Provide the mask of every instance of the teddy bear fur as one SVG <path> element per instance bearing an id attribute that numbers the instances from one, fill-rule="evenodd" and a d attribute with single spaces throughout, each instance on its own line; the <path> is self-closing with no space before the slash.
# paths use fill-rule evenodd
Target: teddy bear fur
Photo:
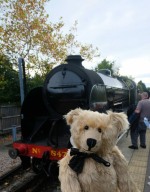
<path id="1" fill-rule="evenodd" d="M 70 148 L 67 153 L 67 154 L 64 158 L 59 161 L 59 178 L 61 185 L 61 191 L 64 192 L 140 192 L 135 184 L 132 180 L 129 173 L 127 162 L 124 156 L 116 145 L 116 142 L 119 135 L 128 128 L 129 124 L 127 118 L 127 116 L 123 113 L 117 113 L 109 111 L 106 113 L 108 114 L 95 112 L 88 110 L 83 110 L 79 108 L 70 111 L 65 117 L 67 123 L 71 128 L 71 138 L 73 147 L 78 148 L 80 152 L 93 153 L 97 154 L 97 155 L 110 163 L 110 167 L 107 167 L 103 164 L 97 162 L 91 158 L 86 158 L 82 172 L 78 174 L 69 167 L 69 163 L 72 156 L 70 156 Z M 92 138 L 96 140 L 96 145 L 89 150 L 87 143 L 87 139 Z"/>

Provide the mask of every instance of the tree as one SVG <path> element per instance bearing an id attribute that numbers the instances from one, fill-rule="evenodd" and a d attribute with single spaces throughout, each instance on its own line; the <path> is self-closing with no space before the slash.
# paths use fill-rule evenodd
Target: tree
<path id="1" fill-rule="evenodd" d="M 16 103 L 20 102 L 20 93 L 19 84 L 18 73 L 12 68 L 12 64 L 11 63 L 7 57 L 3 55 L 0 55 L 0 104 L 5 103 Z"/>
<path id="2" fill-rule="evenodd" d="M 36 87 L 43 86 L 45 78 L 45 77 L 42 76 L 38 74 L 35 74 L 34 77 L 33 77 L 28 78 L 27 76 L 27 93 L 31 90 Z"/>
<path id="3" fill-rule="evenodd" d="M 64 24 L 61 17 L 57 23 L 53 23 L 48 20 L 49 16 L 46 12 L 44 6 L 50 0 L 0 0 L 0 9 L 4 11 L 1 12 L 0 31 L 0 53 L 8 56 L 12 61 L 16 63 L 17 58 L 21 56 L 21 57 L 25 58 L 29 75 L 32 69 L 36 73 L 40 73 L 45 74 L 51 69 L 54 64 L 63 62 L 71 49 L 73 53 L 77 48 L 80 54 L 86 59 L 91 60 L 94 56 L 98 55 L 98 49 L 93 47 L 90 43 L 90 45 L 82 44 L 75 39 L 75 33 L 77 29 L 77 22 L 75 22 L 73 26 L 66 35 L 63 31 Z"/>
<path id="4" fill-rule="evenodd" d="M 94 70 L 97 72 L 101 70 L 102 69 L 108 69 L 112 72 L 111 73 L 112 76 L 119 75 L 119 68 L 115 66 L 115 62 L 113 61 L 109 61 L 105 59 L 103 60 L 96 66 Z"/>
<path id="5" fill-rule="evenodd" d="M 141 92 L 145 92 L 146 91 L 147 92 L 148 91 L 145 84 L 141 81 L 140 80 L 137 84 L 137 89 Z"/>
<path id="6" fill-rule="evenodd" d="M 6 56 L 2 55 L 0 55 L 0 104 L 2 104 L 15 103 L 20 104 L 20 91 L 19 80 L 19 76 L 17 71 L 13 69 L 13 65 L 12 64 Z M 43 85 L 45 78 L 40 75 L 36 74 L 35 75 L 34 77 L 28 77 L 28 75 L 26 79 L 27 87 L 27 92 L 28 92 L 32 89 L 39 86 L 43 86 Z"/>

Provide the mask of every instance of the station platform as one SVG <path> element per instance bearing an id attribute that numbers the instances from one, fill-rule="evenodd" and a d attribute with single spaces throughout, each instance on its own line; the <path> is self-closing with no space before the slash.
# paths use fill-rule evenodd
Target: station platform
<path id="1" fill-rule="evenodd" d="M 137 185 L 140 191 L 143 192 L 150 192 L 150 129 L 147 129 L 146 138 L 146 149 L 144 149 L 139 146 L 138 150 L 136 150 L 128 148 L 129 145 L 131 145 L 130 132 L 127 137 L 126 134 L 125 134 L 123 138 L 119 140 L 118 144 L 117 144 L 120 149 L 126 158 L 128 162 L 129 169 L 131 176 Z"/>
<path id="2" fill-rule="evenodd" d="M 118 141 L 117 145 L 124 155 L 128 163 L 129 169 L 131 176 L 137 185 L 140 191 L 143 192 L 150 192 L 150 129 L 147 129 L 146 138 L 146 149 L 144 149 L 139 146 L 138 150 L 134 150 L 127 147 L 130 145 L 131 145 L 130 132 L 127 137 L 126 134 Z M 8 137 L 10 138 L 6 138 L 0 139 L 0 141 L 3 141 L 3 143 L 0 143 L 0 148 L 2 148 L 4 144 L 8 146 L 8 144 L 12 143 L 12 137 Z"/>

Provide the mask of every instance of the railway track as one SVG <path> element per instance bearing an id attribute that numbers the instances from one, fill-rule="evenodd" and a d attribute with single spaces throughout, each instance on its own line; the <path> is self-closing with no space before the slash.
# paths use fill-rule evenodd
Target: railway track
<path id="1" fill-rule="evenodd" d="M 23 170 L 21 166 L 21 164 L 10 171 L 6 173 L 0 177 L 0 192 L 48 192 L 46 191 L 53 192 L 59 192 L 59 183 L 57 179 L 56 178 L 48 177 L 43 173 L 39 174 L 35 174 L 32 170 Z"/>
<path id="2" fill-rule="evenodd" d="M 39 185 L 39 181 L 38 183 L 37 180 L 40 176 L 41 175 L 36 175 L 36 174 L 29 170 L 25 170 L 19 169 L 13 172 L 14 171 L 11 171 L 10 176 L 8 172 L 7 175 L 2 176 L 0 190 L 2 192 L 24 192 L 28 189 L 32 187 L 33 184 L 35 189 L 36 183 L 37 182 Z M 35 180 L 36 182 L 34 182 Z"/>
<path id="3" fill-rule="evenodd" d="M 0 184 L 4 182 L 6 182 L 4 181 L 8 179 L 15 174 L 17 174 L 17 171 L 18 173 L 21 169 L 22 167 L 23 166 L 19 165 L 17 166 L 11 170 L 7 172 L 1 176 L 0 177 Z"/>

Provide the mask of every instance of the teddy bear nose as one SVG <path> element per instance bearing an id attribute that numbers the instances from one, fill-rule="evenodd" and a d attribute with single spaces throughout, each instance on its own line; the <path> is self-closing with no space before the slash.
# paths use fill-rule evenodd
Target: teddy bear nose
<path id="1" fill-rule="evenodd" d="M 97 141 L 95 139 L 89 138 L 87 140 L 87 144 L 89 148 L 89 150 L 95 146 Z"/>

